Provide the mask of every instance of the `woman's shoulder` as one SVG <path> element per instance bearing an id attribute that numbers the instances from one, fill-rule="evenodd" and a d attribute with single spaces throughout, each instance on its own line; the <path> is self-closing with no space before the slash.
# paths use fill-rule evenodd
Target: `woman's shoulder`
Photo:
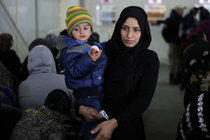
<path id="1" fill-rule="evenodd" d="M 149 59 L 155 59 L 159 60 L 158 55 L 154 50 L 146 49 L 143 54 L 145 55 L 143 56 Z"/>
<path id="2" fill-rule="evenodd" d="M 157 53 L 153 50 L 149 49 L 145 49 L 147 50 L 145 51 L 151 55 L 157 55 Z"/>
<path id="3" fill-rule="evenodd" d="M 153 65 L 152 66 L 157 68 L 158 66 L 159 68 L 160 62 L 158 56 L 158 55 L 154 50 L 146 49 L 144 53 L 144 55 L 141 59 L 143 62 L 143 64 L 148 66 L 151 65 L 149 66 Z"/>

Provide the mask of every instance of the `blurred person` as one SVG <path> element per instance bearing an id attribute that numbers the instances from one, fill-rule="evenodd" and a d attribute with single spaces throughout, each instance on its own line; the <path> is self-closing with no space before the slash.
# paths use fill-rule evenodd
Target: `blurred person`
<path id="1" fill-rule="evenodd" d="M 195 57 L 190 60 L 189 64 L 188 71 L 191 71 L 190 76 L 189 74 L 185 92 L 184 103 L 184 112 L 178 126 L 177 131 L 177 136 L 176 140 L 206 140 L 210 139 L 210 132 L 209 134 L 210 126 L 210 114 L 209 110 L 210 104 L 210 56 L 210 48 L 204 49 L 206 47 L 203 47 L 203 48 L 199 50 Z M 207 48 L 207 46 L 204 41 L 203 43 Z M 210 47 L 209 44 L 208 47 Z M 196 46 L 199 47 L 201 46 Z"/>
<path id="2" fill-rule="evenodd" d="M 99 33 L 95 32 L 92 32 L 92 35 L 94 39 L 96 42 L 100 43 L 100 37 Z"/>
<path id="3" fill-rule="evenodd" d="M 11 49 L 11 46 L 12 48 L 14 42 L 13 37 L 10 33 L 4 33 L 0 34 L 0 60 L 9 71 L 12 75 L 13 80 L 14 82 L 13 87 L 9 87 L 13 89 L 15 94 L 17 95 L 17 89 L 19 85 L 19 83 L 23 80 L 22 76 L 23 74 L 22 69 L 22 65 L 20 61 L 20 59 L 14 50 Z"/>
<path id="4" fill-rule="evenodd" d="M 70 111 L 72 107 L 72 100 L 66 92 L 60 89 L 55 89 L 50 92 L 49 93 L 46 98 L 42 105 L 26 109 L 23 113 L 22 116 L 14 128 L 13 132 L 10 139 L 13 140 L 63 140 L 67 140 L 67 132 L 64 126 L 64 121 L 66 117 L 70 114 Z"/>
<path id="5" fill-rule="evenodd" d="M 199 30 L 203 31 L 204 32 L 206 36 L 208 41 L 210 40 L 210 25 L 209 27 L 210 23 L 210 14 L 208 10 L 203 7 L 200 7 L 199 10 L 199 16 L 200 18 L 199 23 L 196 29 Z"/>
<path id="6" fill-rule="evenodd" d="M 170 84 L 179 84 L 182 73 L 183 67 L 182 69 L 181 48 L 181 41 L 179 35 L 179 30 L 180 24 L 183 18 L 183 13 L 185 8 L 178 6 L 175 7 L 175 8 L 171 10 L 170 16 L 166 19 L 165 24 L 164 22 L 165 26 L 163 29 L 167 29 L 167 32 L 163 32 L 163 36 L 167 37 L 167 42 L 169 45 L 168 55 L 169 63 L 169 80 Z"/>
<path id="7" fill-rule="evenodd" d="M 197 19 L 197 15 L 200 15 L 198 14 L 199 12 L 199 8 L 195 7 L 194 7 L 190 9 L 189 13 L 186 14 L 183 18 L 180 25 L 179 30 L 179 36 L 181 39 L 181 46 L 182 51 L 191 43 L 189 42 L 188 41 L 188 37 L 192 29 L 194 29 L 198 26 L 199 20 Z"/>
<path id="8" fill-rule="evenodd" d="M 55 34 L 51 33 L 52 34 L 47 34 L 44 39 L 45 39 L 46 42 L 47 40 L 48 47 L 52 53 L 55 61 L 57 73 L 59 73 L 58 59 L 59 55 L 59 49 L 57 47 L 57 40 L 58 38 Z"/>
<path id="9" fill-rule="evenodd" d="M 0 85 L 3 85 L 9 87 L 13 89 L 14 87 L 14 81 L 13 77 L 11 73 L 1 61 L 0 62 Z"/>
<path id="10" fill-rule="evenodd" d="M 20 118 L 22 114 L 22 110 L 19 109 L 18 106 L 16 99 L 17 98 L 15 94 L 11 88 L 0 84 L 0 114 L 1 114 L 0 118 L 0 122 L 1 136 L 2 138 L 7 140 L 9 139 L 11 134 L 13 130 L 13 129 Z"/>
<path id="11" fill-rule="evenodd" d="M 27 78 L 27 79 L 21 82 L 18 88 L 18 99 L 20 106 L 22 109 L 26 109 L 32 107 L 43 104 L 48 93 L 55 89 L 61 89 L 68 93 L 70 97 L 72 94 L 72 90 L 68 89 L 65 84 L 64 75 L 58 74 L 56 72 L 56 68 L 54 59 L 52 54 L 50 50 L 46 46 L 42 45 L 35 46 L 35 44 L 32 49 L 30 51 L 28 57 L 28 62 L 27 66 L 29 74 L 30 74 Z"/>
<path id="12" fill-rule="evenodd" d="M 201 62 L 203 57 L 202 53 L 206 51 L 210 52 L 210 42 L 207 41 L 207 38 L 204 32 L 202 31 L 197 31 L 193 33 L 192 34 L 190 37 L 192 41 L 193 41 L 191 45 L 190 45 L 185 49 L 184 49 L 183 53 L 183 57 L 184 69 L 182 85 L 181 85 L 184 90 L 185 88 L 184 103 L 185 108 L 191 97 L 191 90 L 190 92 L 187 86 L 188 86 L 190 80 L 190 76 L 196 72 L 198 71 L 199 65 L 194 65 Z"/>
<path id="13" fill-rule="evenodd" d="M 29 45 L 28 50 L 29 52 L 35 47 L 39 45 L 43 45 L 47 47 L 48 43 L 47 45 L 47 41 L 46 41 L 42 38 L 37 38 L 33 40 Z M 29 76 L 28 67 L 27 69 L 28 61 L 28 55 L 24 60 L 23 64 L 22 62 L 23 68 L 24 73 L 25 71 L 24 76 L 24 80 Z"/>

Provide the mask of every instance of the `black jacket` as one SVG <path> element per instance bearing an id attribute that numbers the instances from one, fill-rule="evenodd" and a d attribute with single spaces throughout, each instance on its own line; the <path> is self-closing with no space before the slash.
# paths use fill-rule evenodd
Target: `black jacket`
<path id="1" fill-rule="evenodd" d="M 168 30 L 168 35 L 166 35 L 170 38 L 170 42 L 172 42 L 179 45 L 181 42 L 180 38 L 179 37 L 179 27 L 182 20 L 182 17 L 177 14 L 175 10 L 172 10 L 170 14 L 170 17 L 166 19 L 165 24 L 166 24 L 169 31 Z"/>

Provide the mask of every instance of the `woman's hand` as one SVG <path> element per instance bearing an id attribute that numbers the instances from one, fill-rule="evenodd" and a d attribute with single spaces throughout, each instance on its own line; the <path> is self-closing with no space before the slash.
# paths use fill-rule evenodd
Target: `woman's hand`
<path id="1" fill-rule="evenodd" d="M 92 130 L 91 131 L 92 134 L 94 134 L 98 132 L 99 132 L 95 139 L 96 140 L 107 140 L 111 139 L 112 135 L 113 132 L 116 127 L 118 127 L 118 123 L 117 123 L 116 119 L 113 118 L 113 119 L 106 121 L 104 121 L 98 125 Z"/>
<path id="2" fill-rule="evenodd" d="M 79 113 L 84 116 L 87 121 L 90 122 L 94 122 L 98 120 L 103 119 L 103 116 L 99 114 L 99 112 L 95 109 L 94 108 L 82 105 L 80 105 L 79 109 Z"/>

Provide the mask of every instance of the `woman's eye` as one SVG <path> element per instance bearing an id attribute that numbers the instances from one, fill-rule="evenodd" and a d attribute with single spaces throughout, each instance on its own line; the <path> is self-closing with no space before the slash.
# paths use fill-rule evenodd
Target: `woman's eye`
<path id="1" fill-rule="evenodd" d="M 136 32 L 140 32 L 142 30 L 139 28 L 135 28 L 134 31 Z"/>
<path id="2" fill-rule="evenodd" d="M 128 30 L 128 27 L 124 26 L 122 26 L 122 30 Z"/>

